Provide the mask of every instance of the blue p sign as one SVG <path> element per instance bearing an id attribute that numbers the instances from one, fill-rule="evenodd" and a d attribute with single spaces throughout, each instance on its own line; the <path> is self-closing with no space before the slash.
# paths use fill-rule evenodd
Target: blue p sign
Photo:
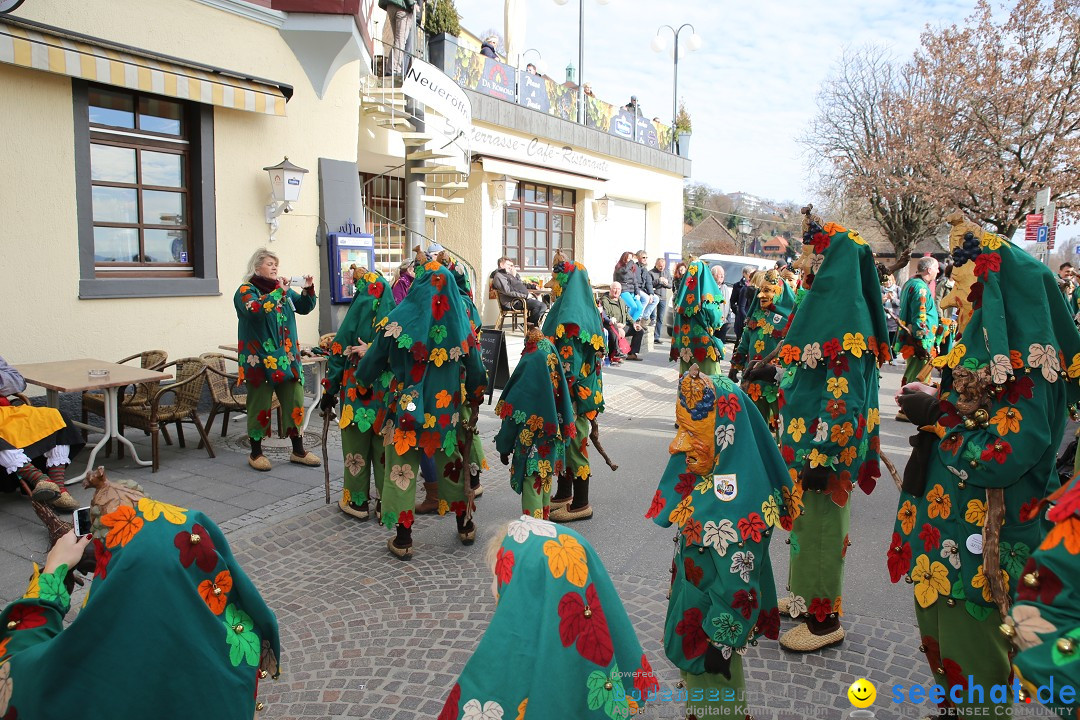
<path id="1" fill-rule="evenodd" d="M 1049 227 L 1046 225 L 1039 225 L 1037 233 L 1037 243 L 1044 243 L 1048 242 L 1049 234 Z"/>

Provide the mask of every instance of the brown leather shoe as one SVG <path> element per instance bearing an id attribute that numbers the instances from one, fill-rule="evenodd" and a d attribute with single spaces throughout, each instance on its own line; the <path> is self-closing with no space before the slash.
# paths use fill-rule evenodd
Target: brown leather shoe
<path id="1" fill-rule="evenodd" d="M 438 482 L 423 482 L 425 493 L 425 499 L 414 507 L 414 513 L 418 515 L 427 514 L 432 514 L 438 512 L 439 502 Z"/>
<path id="2" fill-rule="evenodd" d="M 264 455 L 260 455 L 256 458 L 248 457 L 248 463 L 250 467 L 259 471 L 269 471 L 272 467 L 271 463 Z"/>
<path id="3" fill-rule="evenodd" d="M 295 453 L 290 453 L 289 461 L 293 463 L 314 467 L 321 466 L 321 461 L 312 452 L 308 451 L 302 456 L 298 455 Z"/>

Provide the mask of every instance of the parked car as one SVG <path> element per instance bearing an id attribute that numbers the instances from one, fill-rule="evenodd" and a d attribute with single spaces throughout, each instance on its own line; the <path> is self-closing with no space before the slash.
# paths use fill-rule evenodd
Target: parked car
<path id="1" fill-rule="evenodd" d="M 723 334 L 725 342 L 734 342 L 735 338 L 734 327 L 734 315 L 731 298 L 733 285 L 739 280 L 745 267 L 750 266 L 760 270 L 768 270 L 776 267 L 776 259 L 772 259 L 749 256 L 742 256 L 706 253 L 698 257 L 711 268 L 719 264 L 724 269 L 725 281 L 721 287 L 727 304 L 728 312 Z"/>

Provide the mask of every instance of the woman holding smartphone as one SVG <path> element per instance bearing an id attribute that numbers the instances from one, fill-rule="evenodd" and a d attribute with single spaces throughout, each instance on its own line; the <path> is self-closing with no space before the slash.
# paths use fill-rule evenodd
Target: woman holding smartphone
<path id="1" fill-rule="evenodd" d="M 311 466 L 322 465 L 318 457 L 304 449 L 301 428 L 304 417 L 303 373 L 295 318 L 296 314 L 308 314 L 316 307 L 316 298 L 312 275 L 304 275 L 302 293 L 291 289 L 289 277 L 279 277 L 279 257 L 265 248 L 259 248 L 249 262 L 248 279 L 240 285 L 233 298 L 238 320 L 238 357 L 240 378 L 247 386 L 247 422 L 251 448 L 248 464 L 258 471 L 269 471 L 272 465 L 262 452 L 261 441 L 269 433 L 272 400 L 276 393 L 282 409 L 283 426 L 293 445 L 290 462 Z"/>

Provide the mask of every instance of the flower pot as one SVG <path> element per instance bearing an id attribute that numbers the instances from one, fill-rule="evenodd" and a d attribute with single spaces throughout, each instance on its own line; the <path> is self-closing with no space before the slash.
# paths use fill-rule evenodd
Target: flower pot
<path id="1" fill-rule="evenodd" d="M 683 131 L 679 131 L 677 137 L 677 151 L 679 156 L 688 157 L 690 144 L 691 132 Z"/>

